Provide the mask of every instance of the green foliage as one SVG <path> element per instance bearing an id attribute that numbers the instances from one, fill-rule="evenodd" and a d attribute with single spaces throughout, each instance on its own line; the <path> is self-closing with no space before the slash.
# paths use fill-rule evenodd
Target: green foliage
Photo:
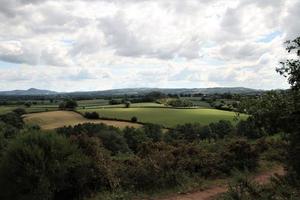
<path id="1" fill-rule="evenodd" d="M 24 124 L 23 120 L 19 114 L 12 112 L 2 115 L 0 115 L 0 121 L 2 121 L 7 124 L 12 126 L 18 129 L 21 129 L 24 125 Z"/>
<path id="2" fill-rule="evenodd" d="M 297 38 L 291 41 L 290 40 L 286 42 L 287 46 L 286 50 L 290 53 L 295 52 L 298 58 L 298 59 L 289 59 L 284 62 L 281 62 L 282 67 L 277 68 L 277 72 L 278 72 L 282 75 L 287 78 L 289 83 L 292 87 L 292 89 L 296 90 L 300 90 L 300 60 L 299 62 L 300 52 L 300 37 L 297 37 Z"/>
<path id="3" fill-rule="evenodd" d="M 200 138 L 200 132 L 202 128 L 202 127 L 200 124 L 196 123 L 193 124 L 189 123 L 188 124 L 180 125 L 176 126 L 176 128 L 171 130 L 169 134 L 171 135 L 171 137 L 178 140 L 178 139 L 182 140 L 186 140 L 190 142 L 201 139 Z"/>
<path id="4" fill-rule="evenodd" d="M 129 101 L 125 101 L 124 104 L 125 104 L 125 108 L 129 108 L 131 106 L 131 102 Z"/>
<path id="5" fill-rule="evenodd" d="M 292 103 L 291 95 L 287 92 L 274 91 L 270 91 L 261 96 L 257 99 L 247 99 L 242 101 L 240 105 L 240 109 L 245 111 L 252 116 L 252 120 L 254 121 L 256 126 L 261 129 L 264 128 L 268 134 L 274 134 L 286 128 L 287 122 L 288 121 L 287 117 L 292 108 Z"/>
<path id="6" fill-rule="evenodd" d="M 67 199 L 71 199 L 79 197 L 83 195 L 87 192 L 85 188 L 88 181 L 89 172 L 87 166 L 89 163 L 87 158 L 73 145 L 64 137 L 54 134 L 37 133 L 27 133 L 18 137 L 10 143 L 3 155 L 0 166 L 0 193 L 1 199 L 58 199 L 62 198 Z"/>
<path id="7" fill-rule="evenodd" d="M 13 110 L 13 112 L 21 116 L 27 113 L 25 109 L 21 108 L 17 108 Z"/>
<path id="8" fill-rule="evenodd" d="M 189 101 L 190 100 L 180 99 L 174 99 L 176 100 L 171 100 L 167 102 L 167 104 L 173 107 L 191 107 L 193 106 L 193 102 Z"/>
<path id="9" fill-rule="evenodd" d="M 265 185 L 261 185 L 255 182 L 250 180 L 249 176 L 238 173 L 235 177 L 234 181 L 229 186 L 229 190 L 224 194 L 217 200 L 251 200 L 255 199 L 264 200 L 271 200 L 275 199 L 282 200 L 296 200 L 300 198 L 300 192 L 299 188 L 290 185 L 288 180 L 284 177 L 276 176 L 271 178 L 271 183 Z"/>
<path id="10" fill-rule="evenodd" d="M 227 135 L 232 134 L 234 132 L 234 128 L 230 121 L 223 120 L 219 120 L 221 121 L 209 124 L 210 127 L 215 136 L 222 139 L 223 138 Z"/>
<path id="11" fill-rule="evenodd" d="M 85 112 L 84 115 L 85 118 L 90 119 L 99 119 L 99 114 L 96 112 Z"/>
<path id="12" fill-rule="evenodd" d="M 103 124 L 98 124 L 86 123 L 84 124 L 80 124 L 73 127 L 69 126 L 69 127 L 58 128 L 57 131 L 59 134 L 66 135 L 66 136 L 86 134 L 91 137 L 96 137 L 100 139 L 103 144 L 105 148 L 112 152 L 113 156 L 119 153 L 125 153 L 129 151 L 128 145 L 127 144 L 119 129 L 111 126 L 107 126 Z"/>
<path id="13" fill-rule="evenodd" d="M 136 153 L 138 149 L 139 145 L 145 142 L 150 140 L 146 135 L 144 131 L 141 129 L 136 129 L 131 127 L 127 127 L 123 130 L 124 134 L 124 138 L 125 138 L 129 148 L 134 152 Z"/>
<path id="14" fill-rule="evenodd" d="M 74 110 L 78 105 L 76 101 L 72 99 L 65 99 L 64 101 L 59 104 L 59 109 L 62 110 Z"/>
<path id="15" fill-rule="evenodd" d="M 134 116 L 131 118 L 131 122 L 136 123 L 138 120 L 138 118 Z"/>
<path id="16" fill-rule="evenodd" d="M 237 134 L 240 136 L 244 136 L 250 139 L 255 139 L 263 137 L 265 134 L 263 129 L 257 126 L 255 122 L 252 117 L 250 117 L 246 120 L 243 120 L 239 121 L 236 127 L 237 127 Z"/>
<path id="17" fill-rule="evenodd" d="M 238 140 L 230 143 L 226 145 L 226 147 L 223 153 L 222 152 L 223 163 L 223 167 L 224 171 L 230 172 L 233 169 L 244 170 L 248 170 L 252 171 L 256 169 L 258 165 L 259 154 L 258 153 L 254 146 L 248 143 L 244 140 Z"/>
<path id="18" fill-rule="evenodd" d="M 162 137 L 163 137 L 162 128 L 160 125 L 152 124 L 145 124 L 143 127 L 143 131 L 147 137 L 151 139 L 154 143 L 155 142 L 161 141 Z"/>

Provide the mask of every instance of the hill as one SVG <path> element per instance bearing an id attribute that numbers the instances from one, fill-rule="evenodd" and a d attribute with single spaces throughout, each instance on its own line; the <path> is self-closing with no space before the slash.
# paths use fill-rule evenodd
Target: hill
<path id="1" fill-rule="evenodd" d="M 134 95 L 144 95 L 150 92 L 156 91 L 161 92 L 167 94 L 196 94 L 200 93 L 205 94 L 222 94 L 226 93 L 237 94 L 254 94 L 263 92 L 263 90 L 258 90 L 249 88 L 239 87 L 217 87 L 213 88 L 157 88 L 131 88 L 117 89 L 98 91 L 89 91 L 67 92 L 58 92 L 47 90 L 43 90 L 32 88 L 26 90 L 0 91 L 0 96 L 19 96 L 50 95 L 73 96 L 113 96 Z"/>
<path id="2" fill-rule="evenodd" d="M 27 90 L 20 90 L 4 91 L 0 91 L 0 95 L 4 96 L 8 95 L 6 96 L 14 96 L 12 95 L 19 96 L 24 96 L 29 95 L 27 96 L 42 95 L 54 95 L 58 94 L 57 92 L 48 90 L 42 90 L 34 88 L 31 88 Z"/>

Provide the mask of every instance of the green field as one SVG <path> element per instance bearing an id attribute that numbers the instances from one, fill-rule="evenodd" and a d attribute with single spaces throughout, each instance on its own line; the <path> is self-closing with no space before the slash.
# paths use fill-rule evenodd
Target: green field
<path id="1" fill-rule="evenodd" d="M 83 116 L 75 112 L 69 111 L 51 111 L 53 112 L 49 112 L 33 113 L 24 115 L 24 121 L 28 124 L 34 124 L 39 125 L 42 129 L 46 130 L 50 130 L 61 127 L 66 126 L 73 126 L 78 124 L 89 123 L 103 123 L 107 125 L 114 126 L 121 128 L 125 128 L 126 126 L 135 127 L 140 127 L 141 125 L 136 123 L 124 122 L 109 120 L 92 120 L 84 118 Z"/>
<path id="2" fill-rule="evenodd" d="M 105 117 L 109 118 L 130 120 L 133 116 L 137 117 L 139 122 L 160 124 L 166 127 L 173 127 L 179 124 L 190 123 L 194 123 L 198 122 L 204 125 L 221 120 L 229 120 L 234 123 L 237 123 L 234 119 L 236 115 L 234 112 L 225 111 L 213 109 L 183 109 L 161 108 L 101 108 L 97 109 L 90 109 L 78 110 L 83 113 L 86 112 L 90 112 L 94 111 L 99 113 L 101 117 Z M 241 114 L 239 119 L 244 119 L 248 116 Z"/>
<path id="3" fill-rule="evenodd" d="M 23 108 L 25 109 L 27 113 L 33 113 L 38 112 L 53 111 L 58 110 L 58 106 L 56 105 L 32 105 L 31 107 L 27 108 L 23 106 L 0 106 L 0 114 L 4 114 L 12 111 L 17 108 Z"/>

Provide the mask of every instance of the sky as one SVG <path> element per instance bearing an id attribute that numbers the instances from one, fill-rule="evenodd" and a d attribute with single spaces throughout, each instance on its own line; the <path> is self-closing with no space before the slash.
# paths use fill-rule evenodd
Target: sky
<path id="1" fill-rule="evenodd" d="M 284 47 L 284 41 L 300 36 L 300 0 L 143 0 L 0 0 L 0 91 L 19 89 L 37 88 L 59 91 L 73 91 L 102 90 L 118 88 L 152 87 L 169 88 L 237 87 L 246 87 L 260 89 L 268 89 L 287 88 L 288 84 L 275 70 L 279 62 L 288 57 Z"/>

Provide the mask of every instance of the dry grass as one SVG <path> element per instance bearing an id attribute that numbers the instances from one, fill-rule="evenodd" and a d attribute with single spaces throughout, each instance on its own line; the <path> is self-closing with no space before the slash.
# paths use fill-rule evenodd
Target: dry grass
<path id="1" fill-rule="evenodd" d="M 70 111 L 53 111 L 51 112 L 33 113 L 24 115 L 24 121 L 29 124 L 35 124 L 39 125 L 42 129 L 47 130 L 49 130 L 61 127 L 70 125 L 73 126 L 78 124 L 89 123 L 104 123 L 104 124 L 113 126 L 121 128 L 125 128 L 126 126 L 133 127 L 140 127 L 141 125 L 139 124 L 127 122 L 123 122 L 110 120 L 92 120 L 84 118 L 84 117 L 77 113 Z"/>

